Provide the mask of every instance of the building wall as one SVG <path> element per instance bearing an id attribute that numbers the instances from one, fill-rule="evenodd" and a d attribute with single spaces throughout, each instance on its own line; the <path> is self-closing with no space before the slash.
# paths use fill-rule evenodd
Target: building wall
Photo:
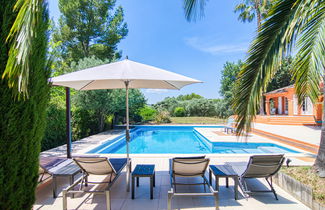
<path id="1" fill-rule="evenodd" d="M 278 98 L 282 96 L 282 115 L 286 115 L 285 112 L 285 98 L 289 99 L 288 100 L 288 116 L 299 116 L 303 115 L 301 106 L 298 105 L 298 101 L 297 104 L 297 114 L 294 114 L 294 100 L 295 92 L 294 87 L 290 87 L 281 92 L 275 93 L 268 93 L 264 94 L 266 100 L 265 101 L 266 114 L 271 116 L 270 109 L 270 100 L 273 99 L 275 107 L 277 108 L 277 110 L 276 114 L 278 114 Z M 323 97 L 320 97 L 318 101 L 318 102 L 313 105 L 313 115 L 317 121 L 321 121 L 322 120 L 323 102 Z"/>

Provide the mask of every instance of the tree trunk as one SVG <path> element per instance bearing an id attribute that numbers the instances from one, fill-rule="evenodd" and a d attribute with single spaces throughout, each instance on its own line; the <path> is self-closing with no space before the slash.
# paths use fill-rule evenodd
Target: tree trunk
<path id="1" fill-rule="evenodd" d="M 99 131 L 102 132 L 103 132 L 104 128 L 105 116 L 103 113 L 99 113 Z"/>
<path id="2" fill-rule="evenodd" d="M 264 100 L 263 93 L 260 99 L 260 109 L 259 112 L 260 110 L 260 115 L 265 115 L 264 106 Z"/>
<path id="3" fill-rule="evenodd" d="M 323 114 L 322 121 L 323 121 L 322 125 L 321 134 L 320 145 L 316 159 L 314 165 L 314 167 L 321 177 L 325 177 L 325 125 L 324 121 L 325 117 L 325 97 L 323 100 Z M 324 86 L 323 93 L 325 96 L 325 88 Z"/>
<path id="4" fill-rule="evenodd" d="M 260 0 L 255 0 L 255 8 L 257 19 L 257 28 L 259 32 L 261 25 L 261 14 L 259 10 L 260 4 Z M 264 104 L 264 100 L 263 93 L 265 92 L 262 92 L 262 95 L 260 99 L 260 105 L 259 114 L 261 115 L 265 115 Z"/>

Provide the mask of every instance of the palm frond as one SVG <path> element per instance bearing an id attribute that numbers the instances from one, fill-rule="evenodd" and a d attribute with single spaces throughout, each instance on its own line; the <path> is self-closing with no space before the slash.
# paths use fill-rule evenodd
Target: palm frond
<path id="1" fill-rule="evenodd" d="M 310 97 L 313 102 L 317 101 L 320 94 L 320 82 L 324 74 L 325 64 L 325 4 L 319 4 L 311 10 L 309 15 L 307 21 L 306 20 L 302 29 L 302 33 L 299 37 L 297 43 L 299 50 L 296 56 L 295 62 L 292 70 L 295 81 L 295 87 L 298 98 L 300 105 L 306 96 Z"/>
<path id="2" fill-rule="evenodd" d="M 204 11 L 205 5 L 207 1 L 208 0 L 184 0 L 183 5 L 185 13 L 185 17 L 187 20 L 188 21 L 194 21 L 198 18 L 202 18 L 204 15 Z"/>
<path id="3" fill-rule="evenodd" d="M 29 76 L 30 66 L 29 58 L 32 53 L 31 48 L 32 39 L 37 36 L 35 29 L 35 25 L 39 22 L 39 18 L 42 17 L 38 14 L 41 9 L 43 0 L 17 0 L 13 10 L 18 13 L 14 22 L 11 29 L 6 41 L 10 43 L 10 46 L 7 64 L 4 72 L 1 79 L 7 79 L 9 87 L 15 89 L 18 96 L 23 95 L 24 97 L 28 96 L 28 80 Z"/>
<path id="4" fill-rule="evenodd" d="M 247 5 L 243 3 L 239 3 L 241 4 L 236 5 L 234 11 L 235 12 L 240 12 L 244 11 L 247 6 Z"/>
<path id="5" fill-rule="evenodd" d="M 251 127 L 251 123 L 257 113 L 261 96 L 267 85 L 280 66 L 283 57 L 286 53 L 291 51 L 293 45 L 307 15 L 307 6 L 317 0 L 311 0 L 307 1 L 303 0 L 286 0 L 284 1 L 279 1 L 271 10 L 268 17 L 262 25 L 256 38 L 253 42 L 248 52 L 249 54 L 243 67 L 240 73 L 236 88 L 235 98 L 233 102 L 233 106 L 234 110 L 237 115 L 238 133 L 241 134 L 245 131 L 249 131 Z"/>
<path id="6" fill-rule="evenodd" d="M 242 11 L 241 12 L 239 16 L 238 15 L 238 20 L 239 20 L 245 23 L 246 21 L 251 22 L 253 21 L 255 17 L 255 13 L 253 7 L 249 6 L 250 7 L 247 7 Z"/>

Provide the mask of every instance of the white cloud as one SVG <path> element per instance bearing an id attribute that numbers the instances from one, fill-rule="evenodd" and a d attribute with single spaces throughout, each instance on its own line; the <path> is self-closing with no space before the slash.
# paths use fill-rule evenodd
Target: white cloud
<path id="1" fill-rule="evenodd" d="M 169 92 L 168 91 L 167 89 L 145 89 L 145 92 L 148 93 L 153 93 L 157 94 Z"/>
<path id="2" fill-rule="evenodd" d="M 197 37 L 192 37 L 190 38 L 185 38 L 185 43 L 189 46 L 200 51 L 209 53 L 214 55 L 218 54 L 227 53 L 241 53 L 247 51 L 249 44 L 250 43 L 245 43 L 225 44 L 217 44 L 215 40 L 214 41 L 206 39 L 202 40 Z"/>

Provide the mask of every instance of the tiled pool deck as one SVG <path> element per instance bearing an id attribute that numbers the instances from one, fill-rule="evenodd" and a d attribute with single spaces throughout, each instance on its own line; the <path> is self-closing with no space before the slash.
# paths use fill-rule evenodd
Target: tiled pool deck
<path id="1" fill-rule="evenodd" d="M 141 210 L 150 209 L 167 209 L 167 191 L 170 190 L 170 185 L 168 171 L 168 159 L 177 155 L 151 155 L 131 155 L 133 167 L 137 164 L 149 163 L 156 165 L 156 186 L 154 190 L 154 200 L 149 200 L 149 186 L 148 179 L 140 179 L 140 186 L 137 190 L 136 195 L 136 199 L 132 200 L 130 192 L 126 192 L 125 175 L 124 171 L 112 188 L 112 209 L 137 209 Z M 294 209 L 309 209 L 277 186 L 274 186 L 279 196 L 279 201 L 275 200 L 271 193 L 255 195 L 246 200 L 243 196 L 239 196 L 239 200 L 234 200 L 232 184 L 230 180 L 230 188 L 226 188 L 222 178 L 219 194 L 219 201 L 220 209 Z M 57 180 L 60 182 L 59 186 L 59 197 L 55 199 L 52 198 L 52 179 L 47 182 L 39 186 L 36 193 L 37 199 L 33 209 L 62 209 L 62 189 L 68 185 L 69 180 L 64 178 Z M 115 130 L 91 136 L 73 143 L 73 155 L 83 154 L 85 152 L 108 140 L 114 138 L 122 133 L 122 130 Z M 92 195 L 86 194 L 84 195 L 77 195 L 75 199 L 68 198 L 68 209 L 105 209 L 105 199 L 103 195 Z M 174 198 L 172 204 L 172 209 L 215 209 L 213 197 L 183 197 L 181 198 Z M 247 140 L 250 142 L 268 142 L 277 143 L 258 136 L 252 135 L 246 139 L 239 139 L 235 136 L 227 135 L 218 135 L 218 129 L 199 128 L 199 132 L 213 141 L 242 141 Z M 233 155 L 214 154 L 208 156 L 211 160 L 211 164 L 221 164 L 225 162 L 248 161 L 249 154 L 245 155 Z M 65 156 L 66 152 L 65 145 L 42 153 L 41 156 Z M 292 164 L 299 165 L 309 165 L 313 162 L 303 161 L 309 159 L 289 157 L 293 160 Z M 254 180 L 253 185 L 258 187 L 265 187 L 263 180 Z M 200 188 L 193 188 L 185 187 L 184 190 L 203 190 Z M 125 157 L 122 155 L 107 155 L 110 157 Z M 308 154 L 299 156 L 310 156 Z"/>

